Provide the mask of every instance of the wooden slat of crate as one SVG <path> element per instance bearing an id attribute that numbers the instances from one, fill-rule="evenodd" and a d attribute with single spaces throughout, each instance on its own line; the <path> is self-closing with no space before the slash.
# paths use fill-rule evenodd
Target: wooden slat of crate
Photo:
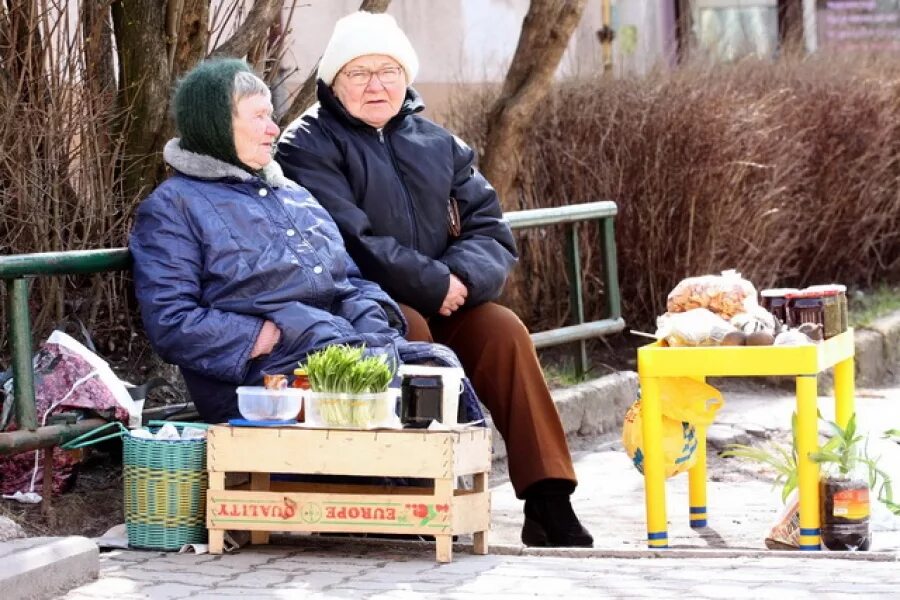
<path id="1" fill-rule="evenodd" d="M 456 441 L 454 457 L 454 474 L 458 476 L 491 471 L 491 429 L 479 427 L 464 431 L 452 433 L 456 436 Z"/>
<path id="2" fill-rule="evenodd" d="M 453 533 L 470 533 L 488 530 L 490 525 L 490 493 L 465 491 L 453 497 L 451 515 L 451 525 Z"/>
<path id="3" fill-rule="evenodd" d="M 294 472 L 344 475 L 443 478 L 490 470 L 490 432 L 483 427 L 473 431 L 455 432 L 367 431 L 301 429 L 297 428 L 259 428 L 213 427 L 208 432 L 208 470 L 213 471 L 240 472 Z"/>
<path id="4" fill-rule="evenodd" d="M 489 501 L 486 493 L 471 493 L 443 502 L 431 495 L 402 496 L 392 495 L 262 492 L 230 490 L 210 490 L 207 499 L 207 524 L 210 529 L 270 531 L 343 532 L 400 533 L 434 535 L 456 533 L 468 533 L 487 529 L 489 517 Z"/>

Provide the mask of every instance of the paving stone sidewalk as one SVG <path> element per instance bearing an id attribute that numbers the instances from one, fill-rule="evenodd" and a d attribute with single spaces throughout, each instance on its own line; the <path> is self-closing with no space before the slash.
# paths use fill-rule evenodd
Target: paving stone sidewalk
<path id="1" fill-rule="evenodd" d="M 374 545 L 341 543 L 305 547 L 271 547 L 222 556 L 172 555 L 138 552 L 117 552 L 103 555 L 101 579 L 65 594 L 64 600 L 188 600 L 242 597 L 257 599 L 280 598 L 329 599 L 516 598 L 561 597 L 571 600 L 605 598 L 746 598 L 825 599 L 857 596 L 874 599 L 896 598 L 900 583 L 898 564 L 866 561 L 781 558 L 571 558 L 503 555 L 475 556 L 459 553 L 451 564 L 435 564 L 428 547 L 395 549 Z"/>
<path id="2" fill-rule="evenodd" d="M 465 538 L 455 546 L 453 563 L 441 565 L 434 562 L 434 546 L 427 543 L 395 543 L 300 536 L 276 536 L 277 546 L 244 548 L 229 556 L 181 555 L 152 552 L 116 551 L 100 555 L 101 577 L 62 596 L 63 600 L 206 599 L 240 596 L 255 598 L 502 598 L 564 597 L 568 599 L 595 598 L 843 598 L 847 597 L 892 598 L 900 597 L 899 532 L 875 534 L 875 551 L 864 553 L 783 553 L 764 550 L 763 539 L 779 507 L 779 495 L 767 482 L 725 477 L 709 483 L 710 528 L 698 532 L 687 527 L 687 476 L 674 477 L 667 485 L 672 552 L 649 552 L 645 547 L 642 478 L 609 438 L 598 438 L 574 453 L 581 484 L 574 498 L 577 510 L 596 537 L 595 549 L 523 549 L 518 540 L 522 509 L 508 482 L 493 487 L 491 555 L 473 556 Z M 789 422 L 792 395 L 785 393 L 756 394 L 728 392 L 720 422 L 734 424 L 753 422 L 766 430 Z M 857 403 L 861 421 L 871 423 L 900 417 L 900 388 L 864 393 Z"/>

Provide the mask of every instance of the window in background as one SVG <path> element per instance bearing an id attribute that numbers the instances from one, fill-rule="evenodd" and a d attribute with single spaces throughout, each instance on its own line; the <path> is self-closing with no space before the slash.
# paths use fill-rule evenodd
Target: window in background
<path id="1" fill-rule="evenodd" d="M 775 58 L 779 41 L 778 12 L 778 0 L 692 0 L 692 17 L 694 38 L 699 49 L 717 60 L 731 61 L 750 55 L 762 58 Z"/>

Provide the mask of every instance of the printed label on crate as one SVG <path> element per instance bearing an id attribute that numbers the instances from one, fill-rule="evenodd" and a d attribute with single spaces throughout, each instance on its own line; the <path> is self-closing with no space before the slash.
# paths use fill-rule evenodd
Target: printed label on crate
<path id="1" fill-rule="evenodd" d="M 854 520 L 858 520 L 863 519 L 869 516 L 869 489 L 858 489 L 856 490 L 844 490 L 835 493 L 833 497 L 833 516 Z"/>
<path id="2" fill-rule="evenodd" d="M 230 524 L 268 523 L 277 524 L 342 525 L 370 525 L 401 528 L 414 527 L 424 527 L 445 529 L 450 527 L 449 504 L 404 503 L 400 502 L 349 502 L 324 500 L 316 502 L 297 502 L 288 496 L 271 500 L 253 500 L 220 498 L 210 496 L 208 509 L 212 526 L 221 527 Z"/>

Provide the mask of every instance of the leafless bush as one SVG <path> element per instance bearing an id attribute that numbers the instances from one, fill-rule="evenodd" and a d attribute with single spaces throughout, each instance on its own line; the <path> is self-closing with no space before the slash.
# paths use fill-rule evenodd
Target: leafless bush
<path id="1" fill-rule="evenodd" d="M 3 67 L 0 85 L 0 242 L 0 253 L 46 252 L 123 246 L 131 202 L 120 193 L 122 137 L 117 135 L 115 93 L 97 74 L 97 63 L 89 64 L 88 40 L 91 28 L 82 21 L 83 13 L 66 11 L 66 3 L 49 1 L 39 11 L 37 3 L 23 3 L 0 15 L 0 55 Z M 92 278 L 46 278 L 34 282 L 31 292 L 35 328 L 38 332 L 69 315 L 78 314 L 87 322 L 95 322 L 99 313 L 117 320 L 128 311 L 122 276 L 109 275 Z"/>
<path id="2" fill-rule="evenodd" d="M 625 318 L 634 327 L 650 327 L 655 316 L 664 310 L 666 293 L 683 277 L 735 267 L 759 287 L 833 282 L 862 285 L 900 277 L 900 60 L 895 58 L 821 57 L 770 62 L 748 61 L 733 65 L 693 65 L 639 79 L 579 81 L 559 85 L 534 123 L 529 143 L 521 149 L 518 207 L 523 208 L 563 205 L 605 199 L 616 200 L 620 211 L 616 219 L 619 272 Z M 545 329 L 564 322 L 568 306 L 561 232 L 528 231 L 520 239 L 523 257 L 519 268 L 528 275 L 511 296 L 531 326 Z M 604 311 L 602 275 L 590 260 L 600 249 L 599 229 L 592 227 L 583 232 L 582 254 L 589 258 L 585 275 L 589 317 L 598 318 Z M 470 97 L 464 105 L 457 101 L 450 115 L 451 125 L 477 147 L 483 138 L 486 97 Z"/>
<path id="3" fill-rule="evenodd" d="M 167 119 L 168 101 L 174 82 L 214 47 L 246 56 L 269 80 L 277 76 L 287 34 L 272 20 L 281 13 L 280 4 L 273 14 L 274 0 L 265 3 L 234 0 L 217 4 L 224 17 L 209 22 L 208 6 L 201 2 L 161 4 L 148 0 L 126 4 L 103 0 L 12 0 L 0 3 L 0 254 L 12 254 L 116 247 L 125 246 L 133 211 L 144 195 L 164 176 L 160 148 L 175 131 Z M 84 277 L 53 277 L 34 280 L 30 292 L 34 338 L 42 339 L 53 325 L 74 315 L 85 321 L 103 351 L 127 359 L 147 349 L 129 347 L 141 327 L 131 304 L 129 275 L 118 273 Z M 0 357 L 6 356 L 6 320 L 0 307 Z M 152 19 L 160 26 L 156 29 L 139 19 Z"/>

